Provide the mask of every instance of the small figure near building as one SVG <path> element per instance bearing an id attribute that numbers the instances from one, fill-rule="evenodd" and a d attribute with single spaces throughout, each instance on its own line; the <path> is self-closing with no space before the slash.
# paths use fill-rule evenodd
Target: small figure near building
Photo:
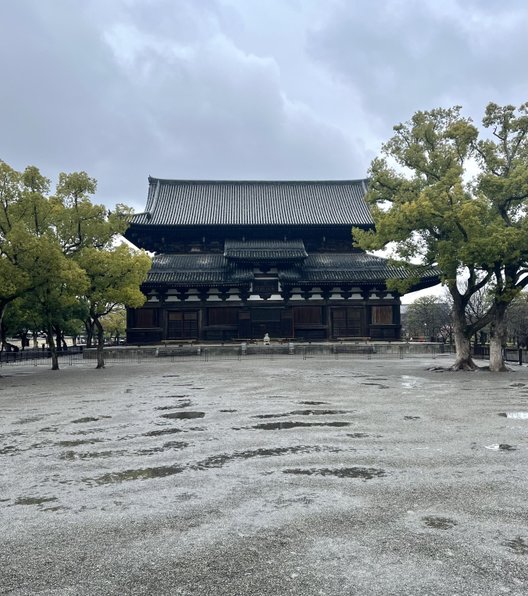
<path id="1" fill-rule="evenodd" d="M 270 338 L 268 333 L 265 333 L 263 340 L 264 345 L 270 345 Z"/>

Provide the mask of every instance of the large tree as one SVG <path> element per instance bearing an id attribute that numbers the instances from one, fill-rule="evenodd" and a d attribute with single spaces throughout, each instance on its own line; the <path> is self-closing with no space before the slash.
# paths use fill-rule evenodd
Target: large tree
<path id="1" fill-rule="evenodd" d="M 480 140 L 476 145 L 476 158 L 480 170 L 475 182 L 475 192 L 487 202 L 496 220 L 488 229 L 485 245 L 480 256 L 484 268 L 493 274 L 490 296 L 492 301 L 490 327 L 490 369 L 495 370 L 504 370 L 503 351 L 507 337 L 506 313 L 510 304 L 528 283 L 528 103 L 522 105 L 517 111 L 513 105 L 499 106 L 491 102 L 487 107 L 483 123 L 484 127 L 492 133 L 491 137 Z"/>
<path id="2" fill-rule="evenodd" d="M 50 196 L 50 182 L 32 165 L 20 174 L 0 160 L 0 330 L 4 342 L 2 318 L 7 306 L 17 300 L 22 301 L 45 331 L 52 355 L 52 369 L 58 369 L 58 359 L 54 335 L 61 341 L 65 330 L 84 308 L 86 323 L 97 328 L 100 348 L 103 342 L 100 318 L 121 304 L 139 306 L 145 299 L 138 289 L 150 265 L 150 259 L 143 253 L 132 253 L 124 246 L 116 247 L 117 238 L 123 233 L 128 225 L 131 208 L 118 204 L 112 212 L 103 205 L 93 203 L 91 199 L 96 189 L 96 181 L 84 172 L 60 174 L 55 194 Z M 102 366 L 102 351 L 98 357 Z"/>
<path id="3" fill-rule="evenodd" d="M 88 278 L 84 270 L 71 259 L 67 259 L 56 244 L 49 244 L 45 261 L 39 264 L 41 278 L 33 290 L 26 299 L 42 322 L 50 350 L 52 362 L 52 370 L 58 370 L 59 366 L 57 349 L 56 336 L 61 337 L 65 322 L 65 316 L 78 302 L 79 297 L 89 284 Z"/>
<path id="4" fill-rule="evenodd" d="M 397 258 L 418 259 L 427 264 L 437 264 L 443 272 L 443 283 L 447 286 L 453 301 L 453 327 L 457 355 L 454 369 L 475 369 L 470 352 L 470 337 L 488 324 L 500 326 L 504 309 L 521 287 L 528 248 L 528 235 L 526 231 L 526 105 L 520 106 L 518 116 L 513 107 L 500 108 L 490 103 L 483 123 L 486 128 L 501 126 L 497 136 L 479 139 L 479 131 L 470 119 L 462 117 L 459 107 L 416 113 L 410 121 L 394 127 L 394 136 L 382 147 L 382 156 L 373 161 L 370 171 L 371 177 L 367 201 L 371 204 L 376 227 L 376 232 L 353 231 L 362 248 L 377 249 L 391 245 Z M 466 313 L 473 296 L 485 287 L 490 287 L 493 293 L 489 309 L 477 320 L 468 320 Z M 502 353 L 494 354 L 489 367 L 495 371 L 503 368 Z"/>
<path id="5" fill-rule="evenodd" d="M 48 269 L 50 264 L 57 256 L 53 249 L 56 245 L 51 230 L 53 208 L 48 200 L 49 180 L 40 174 L 37 168 L 30 166 L 22 173 L 16 171 L 4 162 L 0 160 L 0 328 L 3 328 L 2 321 L 6 309 L 9 304 L 33 291 L 41 284 L 49 282 L 42 275 L 43 268 Z M 2 346 L 6 339 L 2 336 Z"/>
<path id="6" fill-rule="evenodd" d="M 86 248 L 81 251 L 76 260 L 88 277 L 90 282 L 83 294 L 83 299 L 88 308 L 88 315 L 89 321 L 95 328 L 97 332 L 97 368 L 104 368 L 104 330 L 102 321 L 108 314 L 124 305 L 136 308 L 142 306 L 146 299 L 140 290 L 140 285 L 144 280 L 151 265 L 151 259 L 143 252 L 132 251 L 128 246 L 123 244 L 108 250 L 98 250 L 94 248 Z"/>

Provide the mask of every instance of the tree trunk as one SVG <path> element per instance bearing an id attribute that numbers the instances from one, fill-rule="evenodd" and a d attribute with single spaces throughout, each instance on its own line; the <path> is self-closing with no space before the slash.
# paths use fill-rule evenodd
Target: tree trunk
<path id="1" fill-rule="evenodd" d="M 5 348 L 7 343 L 6 332 L 6 328 L 4 324 L 2 319 L 0 319 L 0 353 L 4 351 Z"/>
<path id="2" fill-rule="evenodd" d="M 104 356 L 104 330 L 102 325 L 98 319 L 94 319 L 94 323 L 97 330 L 97 364 L 96 368 L 100 369 L 105 367 Z"/>
<path id="3" fill-rule="evenodd" d="M 451 368 L 453 370 L 467 370 L 472 371 L 478 369 L 471 356 L 471 346 L 470 341 L 471 337 L 466 330 L 465 317 L 464 312 L 459 312 L 455 307 L 453 310 L 453 329 L 456 352 L 455 362 Z"/>
<path id="4" fill-rule="evenodd" d="M 499 303 L 496 307 L 494 319 L 490 325 L 490 347 L 489 370 L 495 372 L 500 372 L 507 371 L 508 369 L 505 364 L 504 357 L 504 348 L 506 344 L 506 340 L 507 332 L 505 316 L 507 306 L 506 303 Z"/>
<path id="5" fill-rule="evenodd" d="M 59 364 L 57 351 L 53 335 L 53 329 L 51 325 L 48 326 L 47 334 L 50 351 L 52 364 L 51 370 L 59 370 Z"/>
<path id="6" fill-rule="evenodd" d="M 86 333 L 86 346 L 87 348 L 91 348 L 93 343 L 94 325 L 94 323 L 90 320 L 85 320 L 84 322 Z"/>

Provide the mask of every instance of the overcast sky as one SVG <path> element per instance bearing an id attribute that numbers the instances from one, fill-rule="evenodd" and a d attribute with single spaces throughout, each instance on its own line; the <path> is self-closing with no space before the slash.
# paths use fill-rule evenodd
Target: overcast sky
<path id="1" fill-rule="evenodd" d="M 110 205 L 123 201 L 141 212 L 146 198 L 147 176 L 193 179 L 351 179 L 365 177 L 370 163 L 396 123 L 407 120 L 416 110 L 459 104 L 478 122 L 488 101 L 518 105 L 528 99 L 528 1 L 520 0 L 4 0 L 0 14 L 0 158 L 19 170 L 32 163 L 55 181 L 58 172 L 84 170 L 99 181 L 96 200 Z"/>

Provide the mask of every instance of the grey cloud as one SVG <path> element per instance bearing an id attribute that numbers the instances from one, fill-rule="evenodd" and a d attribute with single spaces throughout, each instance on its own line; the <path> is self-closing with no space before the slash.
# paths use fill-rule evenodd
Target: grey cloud
<path id="1" fill-rule="evenodd" d="M 524 0 L 513 0 L 509 2 L 448 2 L 387 0 L 383 2 L 342 2 L 326 23 L 312 33 L 309 44 L 310 56 L 360 92 L 364 107 L 383 122 L 385 126 L 407 119 L 416 110 L 460 103 L 469 107 L 475 117 L 479 118 L 483 106 L 489 101 L 501 103 L 518 103 L 528 98 L 526 79 L 518 70 L 528 56 L 528 39 L 526 35 L 528 8 Z"/>
<path id="2" fill-rule="evenodd" d="M 53 177 L 60 171 L 86 170 L 99 181 L 98 199 L 110 204 L 120 200 L 141 208 L 144 201 L 147 175 L 189 178 L 322 178 L 362 176 L 366 169 L 365 157 L 342 132 L 304 105 L 298 104 L 282 90 L 280 67 L 272 58 L 252 55 L 237 47 L 225 33 L 233 21 L 216 1 L 141 2 L 137 1 L 74 3 L 67 0 L 22 0 L 7 7 L 0 28 L 0 53 L 13 57 L 4 75 L 0 106 L 1 127 L 0 157 L 19 169 L 32 162 Z"/>

